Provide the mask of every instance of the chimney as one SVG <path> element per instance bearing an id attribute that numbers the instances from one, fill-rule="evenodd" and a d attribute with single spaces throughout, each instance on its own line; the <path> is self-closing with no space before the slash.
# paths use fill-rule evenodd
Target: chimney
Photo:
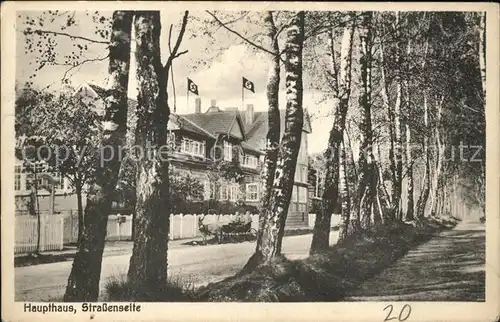
<path id="1" fill-rule="evenodd" d="M 201 112 L 201 99 L 200 97 L 196 97 L 195 102 L 195 112 L 196 114 L 200 114 Z"/>
<path id="2" fill-rule="evenodd" d="M 211 99 L 211 103 L 210 107 L 216 107 L 216 99 Z"/>
<path id="3" fill-rule="evenodd" d="M 254 105 L 252 104 L 247 104 L 246 113 L 246 124 L 249 126 L 253 124 L 254 120 Z"/>

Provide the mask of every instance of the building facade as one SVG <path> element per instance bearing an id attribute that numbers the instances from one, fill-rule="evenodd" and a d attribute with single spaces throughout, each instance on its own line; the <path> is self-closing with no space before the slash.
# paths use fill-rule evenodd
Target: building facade
<path id="1" fill-rule="evenodd" d="M 181 115 L 171 114 L 168 124 L 170 153 L 169 158 L 171 166 L 174 170 L 189 174 L 199 180 L 204 188 L 203 199 L 245 203 L 246 205 L 259 206 L 262 190 L 262 182 L 260 174 L 264 158 L 268 126 L 267 112 L 254 112 L 254 105 L 248 104 L 243 112 L 235 108 L 221 109 L 213 99 L 210 105 L 202 110 L 201 101 L 198 97 L 195 102 L 195 113 Z M 286 227 L 306 227 L 309 208 L 308 179 L 308 135 L 311 131 L 310 121 L 307 113 L 305 113 L 302 137 L 295 175 L 295 179 Z M 67 178 L 60 178 L 60 185 L 55 192 L 55 209 L 76 209 L 76 199 Z M 29 195 L 29 175 L 21 169 L 19 163 L 16 167 L 16 203 L 19 209 L 26 210 L 26 199 Z M 102 97 L 104 90 L 93 85 L 79 87 L 77 93 L 84 97 Z M 134 116 L 132 112 L 137 103 L 133 100 L 129 100 L 129 128 L 134 126 Z M 282 134 L 284 129 L 285 111 L 280 109 Z M 39 206 L 42 211 L 48 208 L 48 203 L 44 202 Z"/>

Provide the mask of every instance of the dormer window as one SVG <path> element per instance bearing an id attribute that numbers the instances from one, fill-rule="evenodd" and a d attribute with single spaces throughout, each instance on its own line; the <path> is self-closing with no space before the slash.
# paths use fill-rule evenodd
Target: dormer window
<path id="1" fill-rule="evenodd" d="M 242 165 L 245 167 L 256 169 L 258 165 L 258 158 L 252 155 L 246 154 L 244 156 Z"/>
<path id="2" fill-rule="evenodd" d="M 233 145 L 230 143 L 226 141 L 224 141 L 224 160 L 227 161 L 232 161 L 233 157 Z"/>
<path id="3" fill-rule="evenodd" d="M 184 153 L 192 155 L 201 156 L 205 156 L 205 142 L 198 141 L 190 139 L 184 138 L 182 140 L 181 148 L 181 152 Z"/>

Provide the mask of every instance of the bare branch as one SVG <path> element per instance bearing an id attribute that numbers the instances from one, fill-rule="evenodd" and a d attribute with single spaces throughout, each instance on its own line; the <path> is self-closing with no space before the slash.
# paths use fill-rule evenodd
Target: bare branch
<path id="1" fill-rule="evenodd" d="M 223 22 L 223 24 L 219 24 L 218 28 L 216 30 L 224 26 L 229 26 L 227 25 L 233 24 L 238 21 L 242 19 L 248 15 L 249 13 L 249 11 L 245 11 L 241 16 L 232 20 L 226 21 L 228 22 Z"/>
<path id="2" fill-rule="evenodd" d="M 187 50 L 177 53 L 182 41 L 185 32 L 188 19 L 189 11 L 186 10 L 183 17 L 180 31 L 173 49 L 171 48 L 171 44 L 172 26 L 170 26 L 169 33 L 169 41 L 168 45 L 169 47 L 170 55 L 164 67 L 164 70 L 167 74 L 167 80 L 168 78 L 168 73 L 174 59 L 188 52 Z"/>
<path id="3" fill-rule="evenodd" d="M 109 41 L 102 40 L 102 41 L 81 36 L 77 36 L 73 35 L 63 32 L 52 31 L 46 30 L 36 29 L 38 30 L 27 30 L 23 31 L 23 33 L 28 34 L 35 34 L 39 35 L 44 34 L 50 34 L 55 35 L 64 36 L 68 37 L 72 39 L 79 39 L 94 43 L 107 44 L 109 44 Z"/>
<path id="4" fill-rule="evenodd" d="M 217 22 L 223 27 L 230 32 L 236 35 L 244 41 L 256 48 L 274 56 L 276 55 L 275 53 L 268 49 L 250 40 L 242 35 L 241 34 L 225 25 L 217 16 L 208 10 L 205 10 L 209 15 L 213 17 L 213 19 Z M 282 51 L 279 55 L 281 56 Z"/>

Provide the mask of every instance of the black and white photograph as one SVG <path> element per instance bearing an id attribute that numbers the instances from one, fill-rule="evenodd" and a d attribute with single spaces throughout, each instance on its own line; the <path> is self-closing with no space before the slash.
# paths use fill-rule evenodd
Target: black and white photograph
<path id="1" fill-rule="evenodd" d="M 147 310 L 147 302 L 212 302 L 384 302 L 374 320 L 412 321 L 416 302 L 492 303 L 487 288 L 498 288 L 499 260 L 487 251 L 498 257 L 498 197 L 486 190 L 498 191 L 498 147 L 488 151 L 498 132 L 486 135 L 487 128 L 498 128 L 498 100 L 486 98 L 497 94 L 498 76 L 498 47 L 498 23 L 498 7 L 492 4 L 430 10 L 393 9 L 386 5 L 337 10 L 335 3 L 316 8 L 283 3 L 254 8 L 249 4 L 152 2 L 144 8 L 124 2 L 108 3 L 106 7 L 63 2 L 42 8 L 8 7 L 15 25 L 10 60 L 1 64 L 12 68 L 9 103 L 2 94 L 2 112 L 13 116 L 2 132 L 2 224 L 8 215 L 11 225 L 2 225 L 2 245 L 9 234 L 9 253 L 2 255 L 2 266 L 10 265 L 13 300 L 33 317 L 48 318 L 56 312 L 96 314 Z M 498 306 L 489 308 L 491 322 L 500 314 Z M 6 141 L 3 131 L 11 131 L 12 140 Z"/>

